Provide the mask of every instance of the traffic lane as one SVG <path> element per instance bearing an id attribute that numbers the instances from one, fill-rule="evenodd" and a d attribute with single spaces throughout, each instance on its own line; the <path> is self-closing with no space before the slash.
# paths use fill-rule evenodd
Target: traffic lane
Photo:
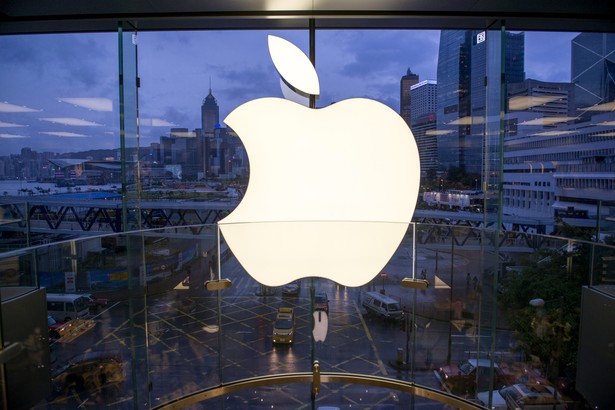
<path id="1" fill-rule="evenodd" d="M 385 365 L 387 376 L 414 382 L 425 386 L 439 389 L 441 385 L 433 375 L 433 370 L 437 365 L 437 357 L 446 357 L 448 328 L 440 324 L 430 324 L 427 329 L 422 325 L 411 326 L 412 331 L 406 334 L 404 321 L 392 321 L 367 313 L 362 307 L 361 311 L 366 325 L 372 337 L 375 348 L 379 353 L 379 359 Z M 401 353 L 402 364 L 396 361 Z M 414 368 L 405 368 L 408 362 Z"/>
<path id="2" fill-rule="evenodd" d="M 218 301 L 216 297 L 186 298 L 173 293 L 148 298 L 148 346 L 140 345 L 138 351 L 147 356 L 153 395 L 162 399 L 180 390 L 174 383 L 189 385 L 197 376 L 200 381 L 196 386 L 201 388 L 217 384 L 220 371 L 224 381 L 261 374 L 311 370 L 311 357 L 321 361 L 321 370 L 387 375 L 395 377 L 393 372 L 383 365 L 392 349 L 391 326 L 368 318 L 365 324 L 351 289 L 340 290 L 345 296 L 336 293 L 335 285 L 328 288 L 331 296 L 327 336 L 324 342 L 312 343 L 312 317 L 308 298 L 254 297 L 223 297 L 221 301 L 223 326 L 222 333 L 217 334 L 218 312 Z M 128 319 L 130 308 L 124 301 L 100 315 L 97 322 L 98 335 L 92 332 L 91 343 L 81 338 L 82 344 L 104 349 L 122 348 L 126 352 L 133 342 L 131 326 L 134 322 Z M 271 339 L 272 323 L 277 306 L 290 305 L 297 310 L 297 338 L 293 346 L 273 346 Z M 223 368 L 218 368 L 218 352 L 222 351 Z M 369 325 L 375 330 L 376 337 L 368 337 Z M 143 334 L 143 328 L 136 331 Z"/>

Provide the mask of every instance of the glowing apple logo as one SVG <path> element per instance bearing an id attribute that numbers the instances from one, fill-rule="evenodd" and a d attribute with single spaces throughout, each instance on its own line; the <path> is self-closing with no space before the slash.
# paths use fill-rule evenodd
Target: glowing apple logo
<path id="1" fill-rule="evenodd" d="M 278 98 L 262 98 L 250 101 L 236 108 L 224 120 L 241 138 L 249 157 L 250 167 L 249 183 L 243 200 L 231 214 L 219 222 L 220 229 L 228 245 L 245 270 L 257 281 L 268 286 L 278 286 L 300 278 L 315 276 L 329 279 L 346 286 L 361 286 L 378 274 L 394 253 L 404 236 L 414 211 L 419 188 L 420 170 L 418 150 L 410 129 L 397 113 L 379 102 L 361 98 L 348 99 L 320 109 L 311 109 L 292 101 Z M 318 77 L 308 58 L 297 47 L 279 37 L 269 36 L 269 49 L 276 69 L 288 85 L 307 94 L 319 95 Z"/>

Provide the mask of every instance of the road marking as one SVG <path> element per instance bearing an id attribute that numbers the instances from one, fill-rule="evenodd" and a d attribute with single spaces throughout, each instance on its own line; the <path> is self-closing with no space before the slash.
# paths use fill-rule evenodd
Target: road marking
<path id="1" fill-rule="evenodd" d="M 388 373 L 384 365 L 384 364 L 380 358 L 376 347 L 373 341 L 373 339 L 365 321 L 364 320 L 358 305 L 355 300 L 355 302 L 353 302 L 358 315 L 360 319 L 368 339 L 374 352 L 380 370 L 383 375 L 387 377 Z"/>
<path id="2" fill-rule="evenodd" d="M 437 276 L 434 276 L 435 288 L 438 289 L 450 289 L 450 286 Z"/>
<path id="3" fill-rule="evenodd" d="M 440 383 L 442 389 L 446 391 L 447 393 L 452 394 L 452 393 L 448 387 L 443 381 L 441 376 L 437 370 L 433 370 L 433 372 L 436 378 Z"/>
<path id="4" fill-rule="evenodd" d="M 182 280 L 172 289 L 177 290 L 188 290 L 191 288 L 188 286 L 183 285 L 183 280 Z"/>
<path id="5" fill-rule="evenodd" d="M 92 317 L 91 318 L 91 319 L 95 319 L 102 315 L 104 313 L 110 310 L 116 306 L 120 304 L 120 302 L 115 302 L 114 304 L 110 306 L 103 310 Z"/>

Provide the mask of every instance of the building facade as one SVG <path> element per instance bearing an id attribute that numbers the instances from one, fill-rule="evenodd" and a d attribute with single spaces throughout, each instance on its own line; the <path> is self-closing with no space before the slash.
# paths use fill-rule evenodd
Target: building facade
<path id="1" fill-rule="evenodd" d="M 411 116 L 412 130 L 418 146 L 421 164 L 421 174 L 424 176 L 437 171 L 437 138 L 434 132 L 436 129 L 436 120 L 437 82 L 433 80 L 425 80 L 416 84 L 411 87 L 411 101 L 412 99 Z"/>
<path id="2" fill-rule="evenodd" d="M 611 102 L 615 99 L 615 33 L 581 33 L 572 40 L 571 49 L 571 81 L 576 87 L 576 98 L 577 108 L 582 110 L 595 105 Z"/>
<path id="3" fill-rule="evenodd" d="M 511 83 L 507 85 L 507 111 L 525 111 L 534 112 L 544 117 L 566 117 L 573 118 L 577 116 L 575 104 L 575 86 L 573 83 L 551 82 L 546 82 L 533 79 L 527 79 L 521 82 Z"/>
<path id="4" fill-rule="evenodd" d="M 490 54 L 489 47 L 493 49 L 498 47 L 501 40 L 499 32 L 494 32 L 475 30 L 442 30 L 440 39 L 438 59 L 438 96 L 437 100 L 438 136 L 438 147 L 439 169 L 444 171 L 452 167 L 458 168 L 467 173 L 482 173 L 485 153 L 485 125 L 483 120 L 487 113 L 487 77 Z M 525 80 L 524 61 L 524 33 L 507 32 L 505 36 L 504 61 L 505 85 Z"/>
<path id="5" fill-rule="evenodd" d="M 410 127 L 412 124 L 412 119 L 411 115 L 412 107 L 412 102 L 411 87 L 419 82 L 419 75 L 414 73 L 408 68 L 406 75 L 402 76 L 400 83 L 400 114 L 405 121 Z"/>

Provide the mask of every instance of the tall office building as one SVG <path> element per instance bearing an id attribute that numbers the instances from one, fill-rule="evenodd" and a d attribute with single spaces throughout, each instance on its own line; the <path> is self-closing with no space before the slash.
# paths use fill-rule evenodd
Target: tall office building
<path id="1" fill-rule="evenodd" d="M 408 68 L 406 75 L 402 76 L 400 83 L 400 113 L 401 117 L 405 120 L 409 127 L 411 125 L 411 112 L 412 102 L 411 91 L 411 87 L 419 82 L 419 78 L 418 74 L 415 74 Z"/>
<path id="2" fill-rule="evenodd" d="M 211 87 L 210 86 L 208 95 L 204 99 L 201 108 L 201 119 L 202 125 L 201 127 L 206 138 L 213 136 L 215 127 L 219 124 L 219 107 L 216 98 L 213 96 Z"/>
<path id="3" fill-rule="evenodd" d="M 505 41 L 505 80 L 507 85 L 513 83 L 521 82 L 526 78 L 524 66 L 525 56 L 524 50 L 525 40 L 525 32 L 516 33 L 508 32 L 507 31 Z"/>
<path id="4" fill-rule="evenodd" d="M 500 31 L 494 32 L 463 30 L 441 30 L 437 71 L 438 79 L 437 95 L 438 151 L 439 168 L 444 171 L 454 166 L 469 173 L 481 173 L 484 150 L 484 119 L 487 114 L 487 80 L 488 64 L 491 64 L 488 49 L 491 42 L 495 41 L 499 44 L 501 37 Z M 506 84 L 523 81 L 525 77 L 524 66 L 524 33 L 507 33 L 505 40 L 504 76 Z"/>
<path id="5" fill-rule="evenodd" d="M 468 126 L 459 122 L 459 118 L 466 118 L 470 116 L 470 65 L 471 31 L 465 30 L 442 30 L 440 36 L 437 72 L 438 87 L 437 92 L 437 116 L 438 126 L 437 143 L 439 168 L 444 171 L 452 167 L 462 167 L 466 164 L 464 158 L 465 150 L 465 138 L 470 132 Z"/>
<path id="6" fill-rule="evenodd" d="M 196 180 L 199 176 L 199 172 L 202 172 L 201 165 L 201 161 L 199 157 L 199 140 L 195 137 L 197 132 L 191 132 L 186 128 L 171 128 L 169 136 L 161 136 L 156 155 L 164 166 L 173 168 L 174 177 L 185 180 Z"/>
<path id="7" fill-rule="evenodd" d="M 421 174 L 425 176 L 432 172 L 437 172 L 437 140 L 434 131 L 436 127 L 437 82 L 432 80 L 426 80 L 411 86 L 411 128 L 417 143 L 420 157 L 421 170 Z"/>
<path id="8" fill-rule="evenodd" d="M 218 162 L 221 155 L 221 147 L 219 141 L 216 141 L 215 134 L 215 130 L 219 123 L 219 107 L 216 99 L 212 93 L 211 84 L 208 95 L 204 98 L 201 108 L 201 129 L 198 136 L 199 142 L 199 148 L 201 169 L 205 178 L 217 176 L 219 167 Z"/>
<path id="9" fill-rule="evenodd" d="M 587 108 L 599 104 L 615 101 L 615 33 L 581 33 L 571 41 L 571 80 L 576 86 L 576 106 L 580 109 Z"/>
<path id="10" fill-rule="evenodd" d="M 437 105 L 437 81 L 431 80 L 425 80 L 416 84 L 411 87 L 411 95 L 412 103 L 410 116 L 412 123 L 413 122 L 420 117 L 430 114 L 435 114 Z"/>

